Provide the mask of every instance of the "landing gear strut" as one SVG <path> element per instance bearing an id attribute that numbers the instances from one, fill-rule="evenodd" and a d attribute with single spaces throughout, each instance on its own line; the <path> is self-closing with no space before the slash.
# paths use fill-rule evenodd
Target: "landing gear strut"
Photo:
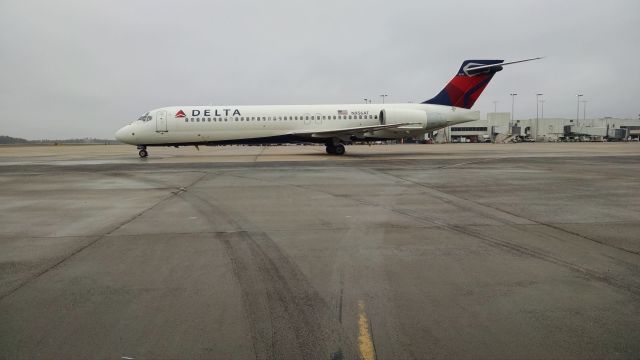
<path id="1" fill-rule="evenodd" d="M 330 143 L 326 145 L 326 151 L 328 154 L 337 155 L 342 155 L 345 153 L 345 149 L 344 145 L 340 144 L 332 144 Z"/>
<path id="2" fill-rule="evenodd" d="M 146 149 L 146 146 L 138 146 L 139 152 L 140 159 L 141 158 L 146 158 L 148 155 L 148 153 Z"/>

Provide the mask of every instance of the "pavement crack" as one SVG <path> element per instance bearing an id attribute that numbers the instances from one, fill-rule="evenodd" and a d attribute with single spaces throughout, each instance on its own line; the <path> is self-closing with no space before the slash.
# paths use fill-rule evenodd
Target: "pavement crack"
<path id="1" fill-rule="evenodd" d="M 478 163 L 481 163 L 495 160 L 499 160 L 502 158 L 485 158 L 487 159 L 483 159 L 471 161 L 465 161 L 465 162 L 448 165 L 441 166 L 436 169 L 443 169 L 452 168 L 460 166 Z M 389 175 L 392 176 L 394 175 Z"/>

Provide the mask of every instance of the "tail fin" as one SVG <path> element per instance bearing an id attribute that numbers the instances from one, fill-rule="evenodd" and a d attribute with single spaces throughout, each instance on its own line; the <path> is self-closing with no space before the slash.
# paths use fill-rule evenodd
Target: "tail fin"
<path id="1" fill-rule="evenodd" d="M 435 98 L 422 102 L 425 104 L 435 104 L 459 107 L 468 109 L 471 108 L 489 82 L 495 73 L 502 70 L 504 65 L 508 65 L 542 59 L 544 57 L 537 57 L 522 60 L 507 62 L 506 63 L 502 60 L 468 60 L 464 61 L 457 74 Z"/>
<path id="2" fill-rule="evenodd" d="M 425 104 L 434 104 L 452 106 L 470 109 L 493 77 L 495 73 L 502 70 L 502 64 L 504 60 L 465 60 L 457 73 L 453 78 L 438 95 L 431 99 L 423 102 Z"/>

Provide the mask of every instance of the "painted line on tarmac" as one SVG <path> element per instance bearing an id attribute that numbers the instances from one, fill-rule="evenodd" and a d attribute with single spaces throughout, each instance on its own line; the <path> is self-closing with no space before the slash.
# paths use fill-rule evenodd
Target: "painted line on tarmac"
<path id="1" fill-rule="evenodd" d="M 376 358 L 375 349 L 372 338 L 370 330 L 370 324 L 366 314 L 364 301 L 360 300 L 358 303 L 358 326 L 359 330 L 358 343 L 361 359 L 366 360 L 375 360 Z"/>

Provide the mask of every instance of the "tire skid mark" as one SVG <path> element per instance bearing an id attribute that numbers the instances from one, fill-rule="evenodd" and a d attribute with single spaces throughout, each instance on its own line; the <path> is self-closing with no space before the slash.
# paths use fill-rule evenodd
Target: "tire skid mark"
<path id="1" fill-rule="evenodd" d="M 640 255 L 640 252 L 631 250 L 618 246 L 600 241 L 570 230 L 564 229 L 556 225 L 544 223 L 516 214 L 507 210 L 500 209 L 490 205 L 480 204 L 480 203 L 453 195 L 447 193 L 427 186 L 418 182 L 414 181 L 395 175 L 380 171 L 384 174 L 399 179 L 426 189 L 444 194 L 448 197 L 452 198 L 456 198 L 463 202 L 469 202 L 477 205 L 483 207 L 518 218 L 531 223 L 532 224 L 541 226 L 568 234 L 605 246 L 609 247 L 631 254 Z M 485 217 L 489 214 L 483 213 Z M 510 225 L 509 223 L 504 225 Z"/>
<path id="2" fill-rule="evenodd" d="M 456 225 L 449 225 L 440 220 L 421 214 L 415 214 L 410 211 L 386 206 L 354 197 L 346 197 L 338 195 L 326 190 L 322 190 L 309 186 L 304 185 L 288 184 L 289 186 L 345 199 L 345 198 L 363 205 L 374 207 L 381 208 L 394 213 L 405 216 L 422 223 L 428 224 L 476 238 L 491 245 L 513 253 L 532 257 L 559 265 L 567 268 L 589 278 L 603 283 L 615 288 L 626 291 L 636 296 L 640 296 L 640 288 L 631 286 L 600 272 L 589 269 L 588 268 L 562 259 L 551 254 L 492 237 L 464 227 Z M 482 216 L 487 216 L 518 232 L 524 232 L 511 221 L 506 221 L 504 217 L 493 214 L 489 215 L 483 212 Z M 380 174 L 396 178 L 416 186 L 434 191 L 435 190 L 423 184 L 400 177 L 383 171 L 379 171 Z M 503 212 L 513 217 L 522 219 L 531 223 L 544 226 L 548 225 L 524 218 L 520 216 L 503 211 L 499 209 L 494 209 L 498 212 Z M 461 201 L 474 203 L 472 200 L 461 199 Z M 269 182 L 268 180 L 256 178 L 251 179 Z M 455 196 L 445 193 L 450 198 L 454 198 Z M 485 207 L 485 205 L 477 204 L 478 206 Z"/>
<path id="3" fill-rule="evenodd" d="M 254 352 L 257 359 L 299 358 L 303 359 L 336 359 L 355 358 L 355 345 L 343 331 L 339 323 L 333 316 L 334 311 L 315 289 L 295 263 L 266 233 L 257 229 L 245 218 L 236 214 L 230 214 L 216 206 L 196 190 L 180 194 L 180 198 L 192 206 L 214 226 L 224 226 L 234 230 L 224 233 L 216 233 L 216 237 L 223 245 L 240 289 L 245 314 L 248 324 Z"/>
<path id="4" fill-rule="evenodd" d="M 392 343 L 396 344 L 387 347 L 386 351 L 392 355 L 392 358 L 409 359 L 415 359 L 419 358 L 411 351 L 410 341 L 407 339 L 401 324 L 397 321 L 398 317 L 392 315 L 387 318 L 385 325 L 385 335 L 384 340 L 387 344 Z M 335 316 L 343 327 L 349 329 L 352 325 L 346 320 L 351 320 L 349 308 L 345 293 L 345 282 L 344 263 L 340 267 L 337 271 L 337 279 L 333 279 L 338 283 L 338 289 L 335 295 Z M 274 181 L 245 175 L 235 174 L 228 174 L 228 175 L 244 179 L 248 179 L 265 183 L 270 185 L 275 184 L 282 186 L 287 186 L 293 189 L 310 193 L 321 193 L 332 197 L 343 198 L 344 196 L 322 191 L 306 186 L 287 183 L 283 181 Z M 374 355 L 377 356 L 373 333 L 373 322 L 368 318 L 369 328 Z M 359 353 L 358 359 L 364 359 L 363 354 L 360 350 L 359 343 L 359 336 L 358 334 L 350 344 L 357 344 Z M 356 302 L 355 327 L 359 334 L 360 324 L 359 323 L 358 305 Z M 421 226 L 426 223 L 425 227 L 438 227 L 438 225 L 427 223 L 421 221 L 413 226 Z M 362 230 L 357 227 L 349 226 L 344 230 L 359 232 Z M 391 307 L 384 310 L 394 315 L 395 309 Z M 379 296 L 379 292 L 370 293 L 372 297 Z M 389 283 L 389 279 L 383 280 L 381 278 L 377 280 Z M 372 171 L 371 175 L 381 175 Z M 358 202 L 358 200 L 349 198 L 351 201 Z M 357 168 L 364 172 L 369 172 L 361 168 Z M 360 203 L 364 205 L 372 206 L 368 204 Z M 344 259 L 346 263 L 350 259 Z M 346 314 L 346 319 L 343 323 L 343 321 Z"/>
<path id="5" fill-rule="evenodd" d="M 567 261 L 548 253 L 523 246 L 504 240 L 499 239 L 459 225 L 450 225 L 423 215 L 413 214 L 410 212 L 392 208 L 387 208 L 388 210 L 401 214 L 433 223 L 449 230 L 457 232 L 480 239 L 492 245 L 500 247 L 517 253 L 526 255 L 562 266 L 566 267 L 592 279 L 602 282 L 608 285 L 631 293 L 637 296 L 640 295 L 640 289 L 621 282 L 607 275 L 580 265 Z M 556 229 L 555 227 L 529 219 L 522 217 L 518 215 L 488 206 L 487 207 L 530 222 L 536 225 L 544 226 L 552 229 Z M 524 233 L 524 231 L 510 222 L 506 222 L 502 219 L 490 216 L 492 219 L 500 221 L 502 224 L 517 232 Z M 383 174 L 398 178 L 423 188 L 432 189 L 425 185 L 391 174 L 383 172 Z M 561 229 L 557 229 L 569 234 L 581 237 L 587 240 L 592 240 Z M 461 198 L 461 201 L 475 203 L 473 201 Z M 369 203 L 362 200 L 357 200 L 365 203 Z M 477 204 L 480 206 L 485 207 L 485 205 Z M 614 246 L 610 247 L 621 250 Z M 373 206 L 379 206 L 375 204 L 370 204 Z M 448 194 L 448 196 L 455 197 L 455 196 Z M 630 251 L 622 250 L 628 253 Z"/>
<path id="6" fill-rule="evenodd" d="M 129 218 L 117 224 L 108 231 L 101 235 L 91 236 L 87 236 L 87 238 L 95 238 L 77 248 L 70 253 L 54 263 L 31 276 L 26 279 L 14 288 L 3 294 L 0 294 L 0 301 L 10 296 L 50 271 L 64 265 L 65 262 L 102 240 L 108 237 L 112 234 L 126 225 L 134 221 L 149 211 L 159 206 L 163 203 L 196 184 L 209 174 L 205 173 L 193 182 L 185 187 L 173 192 L 162 198 L 152 205 Z"/>

